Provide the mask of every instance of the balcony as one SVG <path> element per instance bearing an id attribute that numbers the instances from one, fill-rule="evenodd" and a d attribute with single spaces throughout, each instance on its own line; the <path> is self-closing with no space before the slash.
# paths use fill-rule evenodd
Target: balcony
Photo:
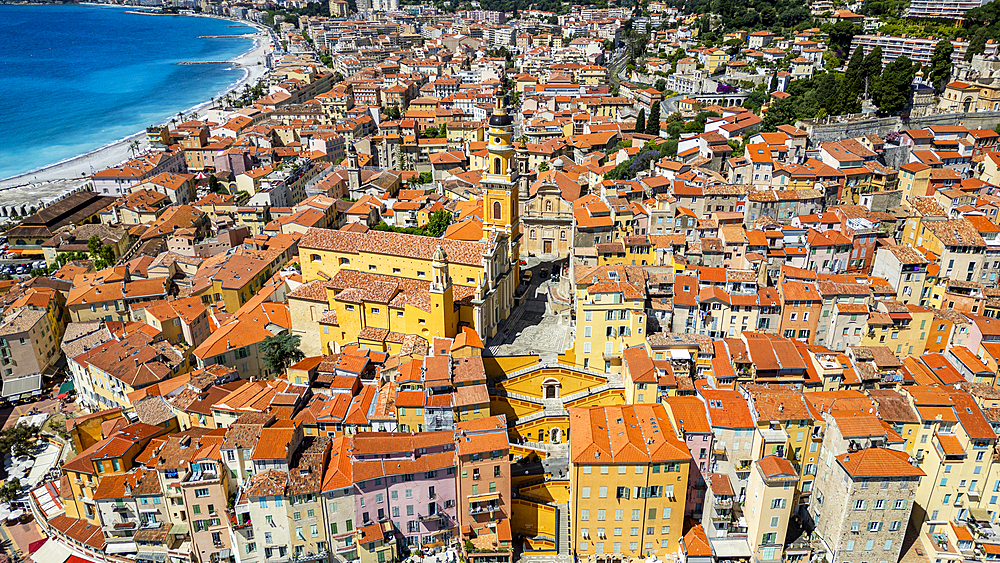
<path id="1" fill-rule="evenodd" d="M 345 553 L 356 549 L 356 544 L 352 543 L 350 544 L 346 544 L 342 546 L 338 546 L 336 549 L 336 553 L 340 554 L 341 553 Z"/>
<path id="2" fill-rule="evenodd" d="M 227 510 L 227 514 L 230 524 L 233 529 L 239 529 L 249 527 L 251 524 L 249 513 L 245 513 L 237 514 Z"/>
<path id="3" fill-rule="evenodd" d="M 329 554 L 324 550 L 317 553 L 310 552 L 306 552 L 298 554 L 293 555 L 292 561 L 296 563 L 308 561 L 313 561 L 327 559 Z"/>
<path id="4" fill-rule="evenodd" d="M 716 498 L 713 506 L 717 509 L 731 509 L 733 505 L 733 499 L 724 499 Z"/>
<path id="5" fill-rule="evenodd" d="M 491 513 L 495 512 L 499 510 L 499 505 L 491 503 L 483 505 L 474 504 L 470 505 L 469 514 L 474 515 L 487 513 Z"/>
<path id="6" fill-rule="evenodd" d="M 191 473 L 185 478 L 183 482 L 188 483 L 217 481 L 219 476 L 217 471 L 199 471 Z"/>

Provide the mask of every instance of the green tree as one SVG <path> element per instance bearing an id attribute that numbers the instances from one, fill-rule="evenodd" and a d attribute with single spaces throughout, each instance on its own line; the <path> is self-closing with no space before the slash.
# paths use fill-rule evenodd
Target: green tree
<path id="1" fill-rule="evenodd" d="M 990 38 L 990 30 L 985 27 L 981 27 L 974 33 L 964 56 L 964 61 L 971 61 L 975 54 L 980 54 L 984 51 L 986 43 Z"/>
<path id="2" fill-rule="evenodd" d="M 541 162 L 538 168 L 539 173 L 540 172 L 545 172 L 551 169 L 547 162 Z"/>
<path id="3" fill-rule="evenodd" d="M 96 259 L 98 253 L 100 248 L 103 244 L 100 239 L 99 235 L 93 235 L 88 241 L 88 249 L 91 255 Z"/>
<path id="4" fill-rule="evenodd" d="M 954 48 L 952 44 L 949 40 L 943 39 L 936 44 L 931 58 L 929 78 L 937 91 L 942 92 L 948 82 L 950 76 L 952 63 L 951 58 Z"/>
<path id="5" fill-rule="evenodd" d="M 91 257 L 94 261 L 94 267 L 97 269 L 102 269 L 114 264 L 115 259 L 114 250 L 109 246 L 102 243 L 99 236 L 93 235 L 88 241 L 88 248 Z"/>
<path id="6" fill-rule="evenodd" d="M 646 127 L 646 122 L 645 109 L 641 107 L 637 116 L 635 126 L 635 132 L 645 131 Z"/>
<path id="7" fill-rule="evenodd" d="M 651 109 L 645 128 L 645 134 L 658 136 L 660 131 L 660 103 L 656 101 Z"/>
<path id="8" fill-rule="evenodd" d="M 666 89 L 666 80 L 662 78 L 661 78 L 657 80 L 656 81 L 654 85 L 654 89 L 659 90 L 657 91 L 664 92 Z"/>
<path id="9" fill-rule="evenodd" d="M 767 132 L 775 132 L 778 125 L 792 124 L 797 117 L 792 97 L 774 100 L 769 106 L 762 123 L 762 131 Z"/>
<path id="10" fill-rule="evenodd" d="M 761 108 L 768 100 L 768 95 L 759 89 L 753 91 L 747 98 L 743 106 L 758 114 Z"/>
<path id="11" fill-rule="evenodd" d="M 453 220 L 453 216 L 449 211 L 443 210 L 439 210 L 430 215 L 426 229 L 428 236 L 437 238 L 443 235 Z"/>
<path id="12" fill-rule="evenodd" d="M 885 67 L 878 82 L 878 87 L 873 91 L 873 99 L 880 111 L 887 113 L 897 113 L 904 108 L 909 99 L 912 81 L 919 67 L 911 62 L 904 54 Z"/>
<path id="13" fill-rule="evenodd" d="M 859 76 L 861 84 L 861 93 L 869 95 L 874 91 L 877 82 L 882 71 L 882 51 L 880 46 L 876 46 L 872 50 L 864 59 L 861 66 Z"/>
<path id="14" fill-rule="evenodd" d="M 228 193 L 228 191 L 214 174 L 209 176 L 208 181 L 208 187 L 210 192 L 215 193 Z"/>
<path id="15" fill-rule="evenodd" d="M 862 76 L 861 72 L 864 65 L 864 50 L 859 46 L 855 50 L 851 57 L 845 74 L 839 85 L 831 113 L 840 114 L 860 112 L 860 98 L 863 88 Z"/>
<path id="16" fill-rule="evenodd" d="M 299 348 L 301 337 L 287 333 L 282 333 L 277 335 L 266 337 L 260 345 L 260 352 L 268 368 L 276 374 L 281 373 L 289 366 L 305 357 L 304 353 Z"/>
<path id="17" fill-rule="evenodd" d="M 828 38 L 830 48 L 836 52 L 837 56 L 843 58 L 849 51 L 850 46 L 857 29 L 855 25 L 851 22 L 846 20 L 841 20 L 830 27 Z"/>
<path id="18" fill-rule="evenodd" d="M 661 147 L 662 151 L 664 154 L 664 156 L 675 157 L 677 154 L 678 139 L 668 139 Z"/>
<path id="19" fill-rule="evenodd" d="M 29 454 L 33 445 L 39 436 L 39 428 L 22 422 L 0 433 L 0 452 L 5 452 L 10 451 L 16 456 L 23 456 Z"/>
<path id="20" fill-rule="evenodd" d="M 19 479 L 15 477 L 6 480 L 3 486 L 0 486 L 0 501 L 7 503 L 11 503 L 20 497 L 22 488 Z"/>
<path id="21" fill-rule="evenodd" d="M 666 131 L 669 138 L 677 140 L 684 131 L 684 123 L 680 121 L 668 122 Z"/>

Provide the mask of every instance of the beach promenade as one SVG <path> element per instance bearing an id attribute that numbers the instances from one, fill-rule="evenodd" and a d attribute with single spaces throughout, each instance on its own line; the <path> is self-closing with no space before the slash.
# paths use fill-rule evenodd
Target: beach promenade
<path id="1" fill-rule="evenodd" d="M 142 149 L 146 148 L 146 135 L 144 130 L 93 151 L 35 171 L 0 180 L 0 198 L 5 206 L 37 206 L 41 202 L 49 202 L 64 194 L 88 185 L 90 174 L 119 164 L 133 157 L 128 145 L 138 139 Z M 254 84 L 268 73 L 267 58 L 271 51 L 267 29 L 255 23 L 240 21 L 239 23 L 255 27 L 259 33 L 252 35 L 255 44 L 251 50 L 229 61 L 245 70 L 243 77 L 227 90 L 216 95 L 216 100 L 229 92 L 238 92 L 247 84 Z M 202 111 L 212 105 L 211 100 L 185 110 L 185 114 Z"/>

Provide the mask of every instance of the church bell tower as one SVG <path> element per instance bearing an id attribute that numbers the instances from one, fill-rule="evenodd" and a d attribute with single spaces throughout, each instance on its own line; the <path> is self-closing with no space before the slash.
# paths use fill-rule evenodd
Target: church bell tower
<path id="1" fill-rule="evenodd" d="M 510 245 L 510 258 L 516 265 L 519 259 L 518 253 L 520 232 L 519 207 L 519 172 L 514 161 L 514 148 L 512 143 L 513 129 L 513 119 L 508 113 L 503 95 L 498 95 L 493 113 L 490 118 L 487 132 L 488 142 L 488 155 L 485 173 L 481 183 L 484 192 L 483 201 L 483 236 L 485 241 L 492 233 L 507 235 Z"/>

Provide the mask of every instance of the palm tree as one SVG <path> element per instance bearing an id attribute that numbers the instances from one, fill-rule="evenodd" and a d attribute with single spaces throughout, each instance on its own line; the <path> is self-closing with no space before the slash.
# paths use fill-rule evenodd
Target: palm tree
<path id="1" fill-rule="evenodd" d="M 128 150 L 132 153 L 133 157 L 137 156 L 138 152 L 140 151 L 141 145 L 139 139 L 133 139 L 128 146 Z"/>

